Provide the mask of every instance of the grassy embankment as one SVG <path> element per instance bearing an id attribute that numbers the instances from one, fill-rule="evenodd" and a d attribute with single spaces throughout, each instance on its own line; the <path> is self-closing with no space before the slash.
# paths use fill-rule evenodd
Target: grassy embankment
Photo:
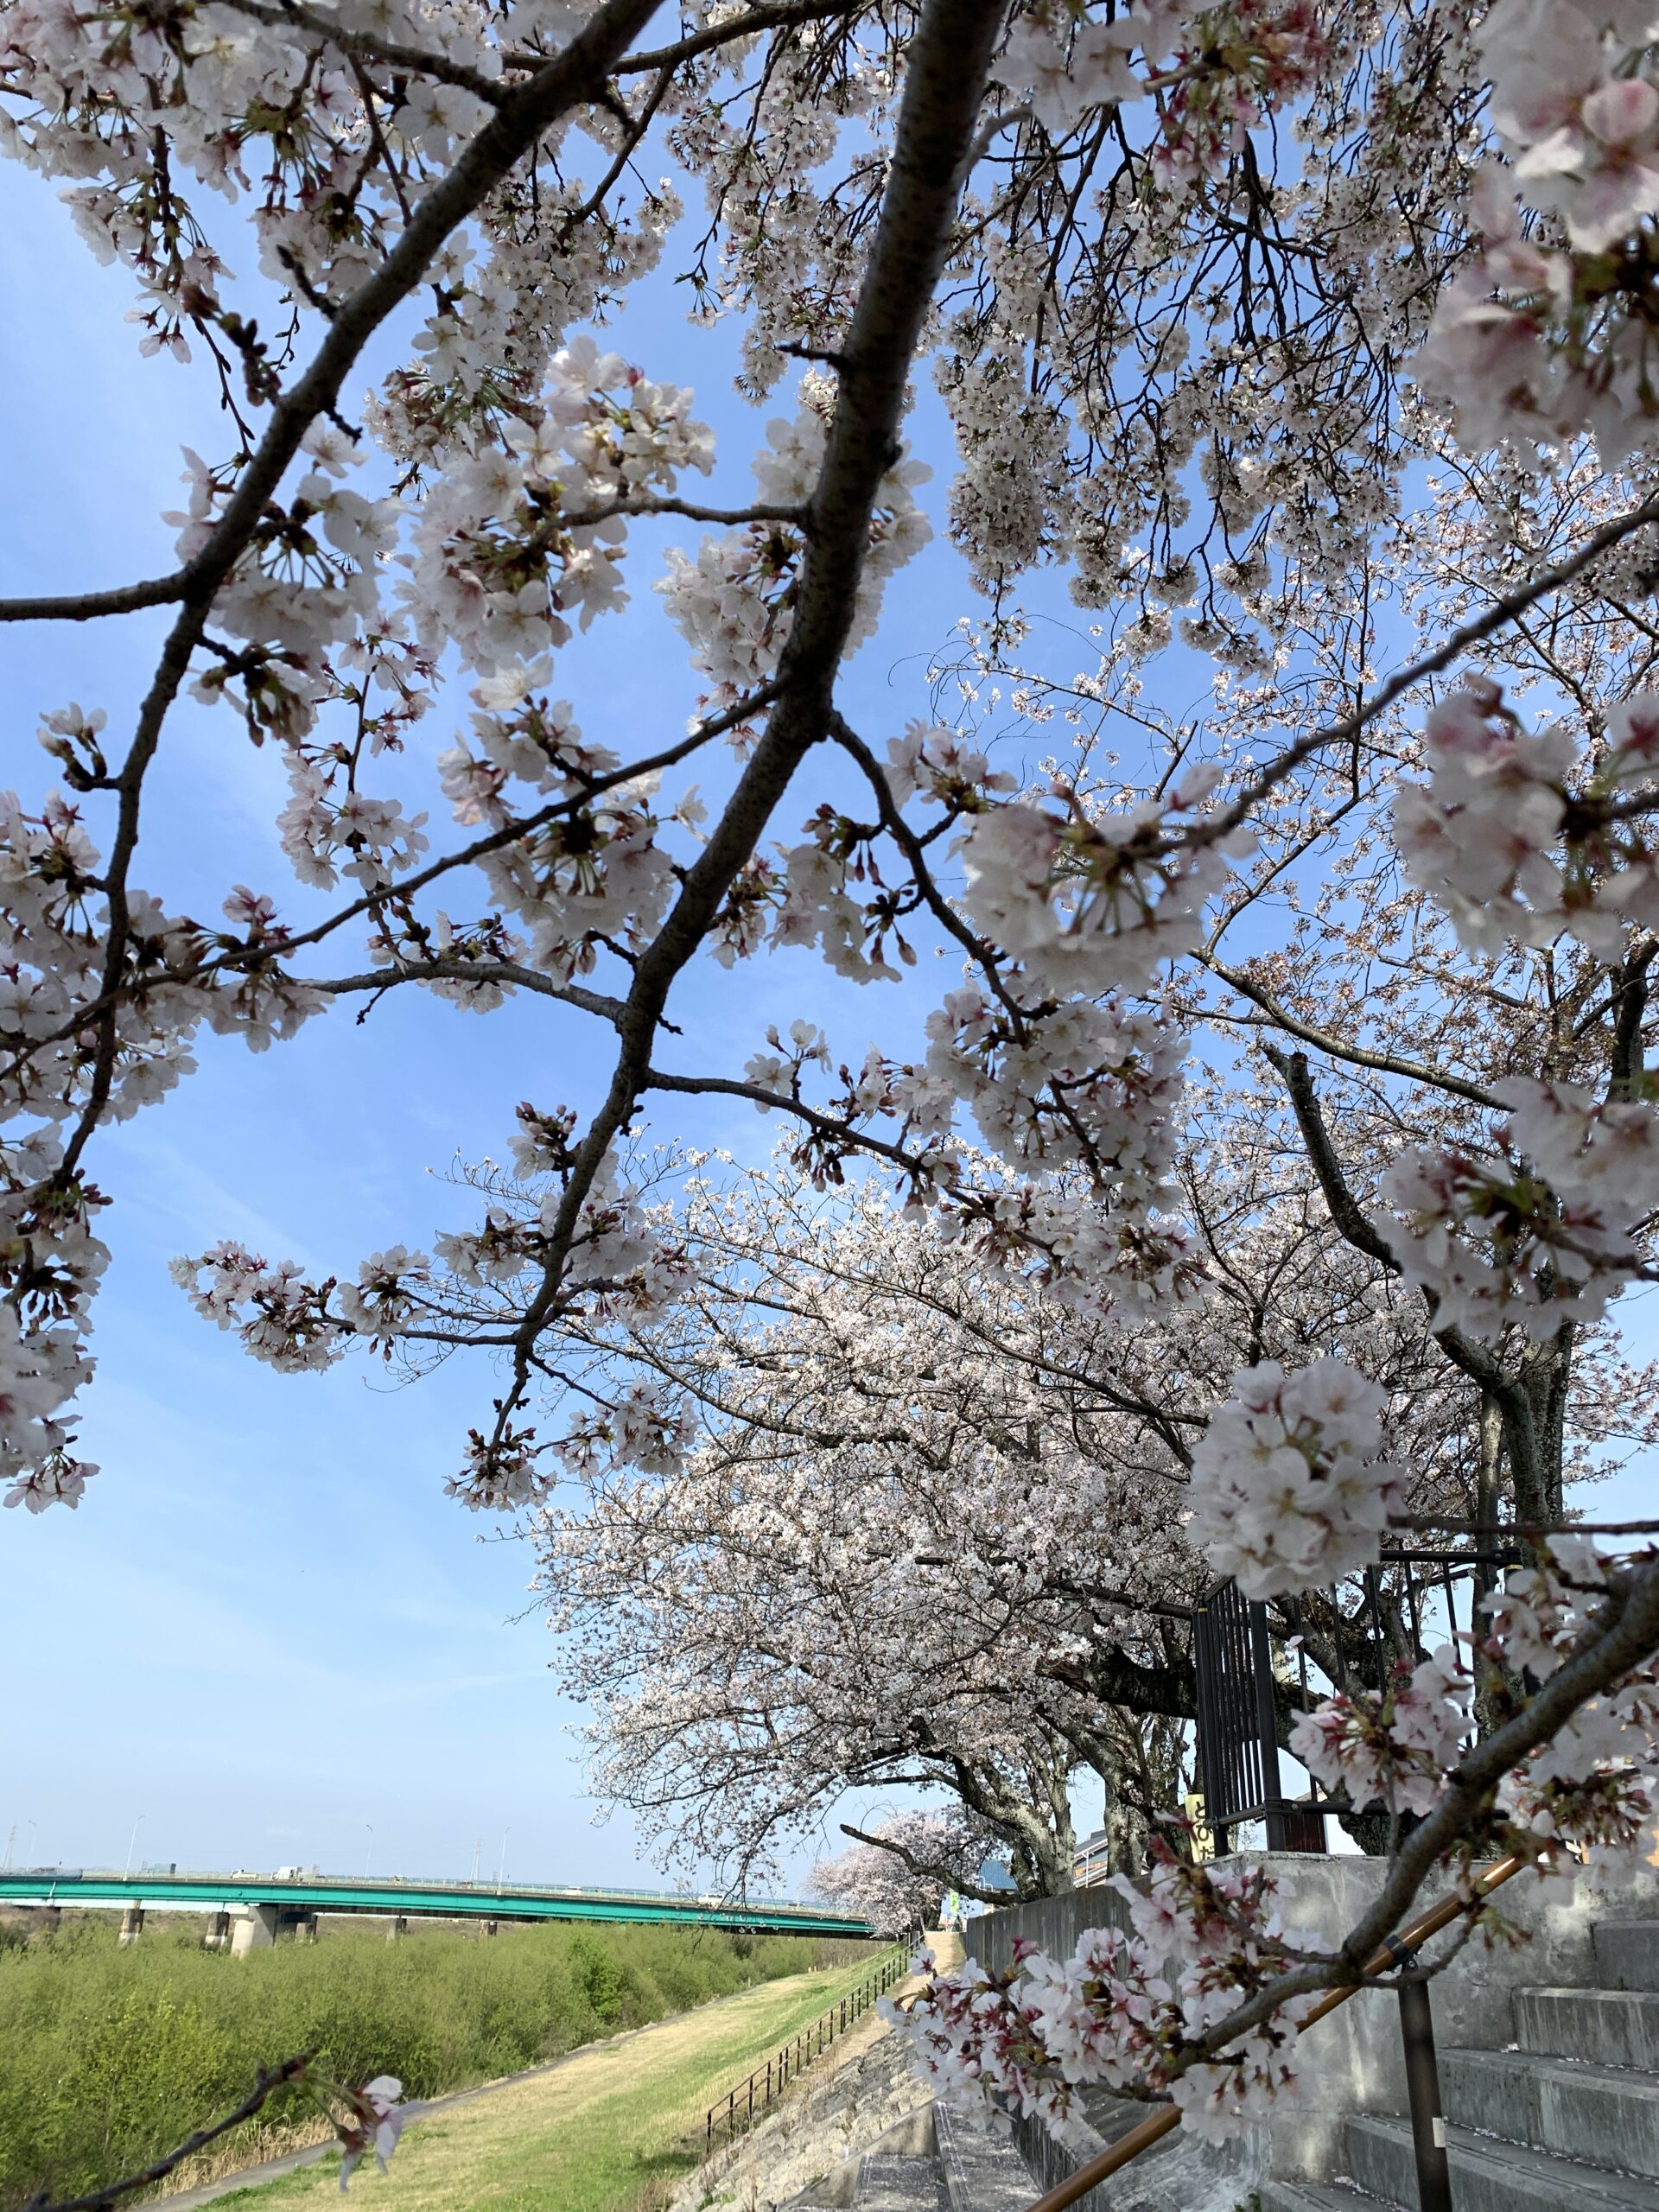
<path id="1" fill-rule="evenodd" d="M 626 2043 L 576 2054 L 554 2070 L 409 2126 L 388 2176 L 364 2169 L 351 2183 L 357 2212 L 632 2212 L 660 2203 L 702 2154 L 704 2115 L 710 2102 L 862 1980 L 868 1968 L 861 1966 L 792 1978 L 753 1989 L 711 2009 L 653 2026 Z M 216 2212 L 324 2212 L 339 2202 L 336 2157 L 331 2152 L 321 2164 L 219 2202 Z"/>
<path id="2" fill-rule="evenodd" d="M 54 1939 L 0 1951 L 0 2212 L 45 2186 L 57 2197 L 80 2193 L 146 2163 L 244 2094 L 257 2067 L 308 2046 L 327 2051 L 340 2078 L 359 2081 L 382 2070 L 399 2075 L 411 2097 L 428 2097 L 517 2071 L 608 2035 L 789 1977 L 779 2012 L 810 2018 L 860 1970 L 808 1974 L 822 1948 L 804 1939 L 764 1936 L 746 1946 L 716 1934 L 653 1928 L 510 1929 L 486 1942 L 474 1935 L 421 1928 L 391 1946 L 377 1927 L 329 1929 L 316 1947 L 283 1945 L 239 1961 L 200 1950 L 199 1921 L 150 1927 L 138 1945 L 119 1951 L 110 1920 L 69 1921 Z M 226 2139 L 218 2170 L 251 2163 L 308 2138 L 279 2114 Z"/>

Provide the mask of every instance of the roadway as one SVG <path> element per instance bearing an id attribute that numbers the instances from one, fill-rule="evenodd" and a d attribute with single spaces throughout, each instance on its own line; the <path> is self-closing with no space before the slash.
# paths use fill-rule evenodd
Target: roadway
<path id="1" fill-rule="evenodd" d="M 794 1902 L 664 1896 L 650 1892 L 423 1882 L 390 1878 L 282 1877 L 245 1871 L 161 1875 L 145 1871 L 130 1875 L 87 1870 L 0 1870 L 0 1905 L 134 1906 L 150 1910 L 222 1911 L 234 1905 L 276 1907 L 308 1915 L 319 1912 L 537 1922 L 569 1920 L 686 1925 L 734 1930 L 867 1939 L 875 1931 L 862 1919 Z"/>

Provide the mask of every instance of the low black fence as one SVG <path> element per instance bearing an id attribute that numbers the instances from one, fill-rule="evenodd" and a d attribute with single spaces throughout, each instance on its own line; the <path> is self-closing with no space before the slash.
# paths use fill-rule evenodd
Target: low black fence
<path id="1" fill-rule="evenodd" d="M 716 2132 L 723 2129 L 728 2138 L 747 2126 L 801 2073 L 908 1971 L 909 1946 L 900 1946 L 884 1957 L 859 1986 L 799 2033 L 708 2111 L 706 2117 L 706 2148 L 712 2148 Z"/>

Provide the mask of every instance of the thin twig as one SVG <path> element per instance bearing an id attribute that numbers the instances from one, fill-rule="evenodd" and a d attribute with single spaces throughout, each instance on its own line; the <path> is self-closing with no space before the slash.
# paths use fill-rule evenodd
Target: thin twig
<path id="1" fill-rule="evenodd" d="M 1500 1522 L 1424 1515 L 1395 1514 L 1389 1516 L 1389 1527 L 1427 1532 L 1498 1535 L 1528 1539 L 1565 1534 L 1619 1536 L 1659 1535 L 1659 1518 L 1618 1522 Z"/>
<path id="2" fill-rule="evenodd" d="M 1327 747 L 1351 742 L 1403 694 L 1446 669 L 1470 646 L 1481 642 L 1554 590 L 1573 579 L 1597 559 L 1638 530 L 1659 521 L 1659 493 L 1654 493 L 1632 510 L 1601 526 L 1576 553 L 1543 570 L 1528 583 L 1494 600 L 1484 613 L 1449 633 L 1437 648 L 1386 680 L 1371 697 L 1351 713 L 1299 739 L 1250 779 L 1224 809 L 1156 845 L 1154 855 L 1207 844 L 1244 825 L 1252 809 L 1307 759 Z"/>

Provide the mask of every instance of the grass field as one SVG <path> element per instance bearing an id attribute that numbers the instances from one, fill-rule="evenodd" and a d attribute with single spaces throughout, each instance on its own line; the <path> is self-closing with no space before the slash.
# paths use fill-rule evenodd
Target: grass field
<path id="1" fill-rule="evenodd" d="M 329 1929 L 316 1946 L 281 1945 L 238 1961 L 200 1949 L 199 1921 L 149 1927 L 137 1944 L 121 1951 L 109 1920 L 88 1916 L 48 1941 L 0 1947 L 0 2212 L 44 2188 L 58 2197 L 78 2195 L 146 2164 L 245 2094 L 257 2067 L 308 2048 L 326 2055 L 337 2078 L 359 2082 L 383 2071 L 400 2077 L 410 2097 L 427 2098 L 516 2072 L 591 2042 L 746 1990 L 765 1999 L 769 1985 L 789 1977 L 781 2014 L 814 2014 L 846 1985 L 847 1974 L 805 1974 L 823 1953 L 811 1939 L 745 1938 L 681 1929 L 546 1927 L 505 1929 L 494 1938 L 418 1927 L 394 1945 L 372 1924 Z M 315 2136 L 276 2110 L 226 2141 L 214 2167 L 180 2175 L 181 2184 L 264 2158 Z M 748 2050 L 737 2019 L 716 2035 Z"/>
<path id="2" fill-rule="evenodd" d="M 351 2183 L 357 2212 L 626 2212 L 659 2202 L 702 2155 L 704 2111 L 715 2098 L 863 1979 L 868 1966 L 776 1980 L 688 2016 L 658 2024 L 619 2044 L 578 2053 L 537 2079 L 517 2083 L 407 2128 L 389 2175 L 363 2168 Z M 336 2155 L 316 2166 L 218 2202 L 224 2212 L 321 2212 L 339 2202 Z"/>

